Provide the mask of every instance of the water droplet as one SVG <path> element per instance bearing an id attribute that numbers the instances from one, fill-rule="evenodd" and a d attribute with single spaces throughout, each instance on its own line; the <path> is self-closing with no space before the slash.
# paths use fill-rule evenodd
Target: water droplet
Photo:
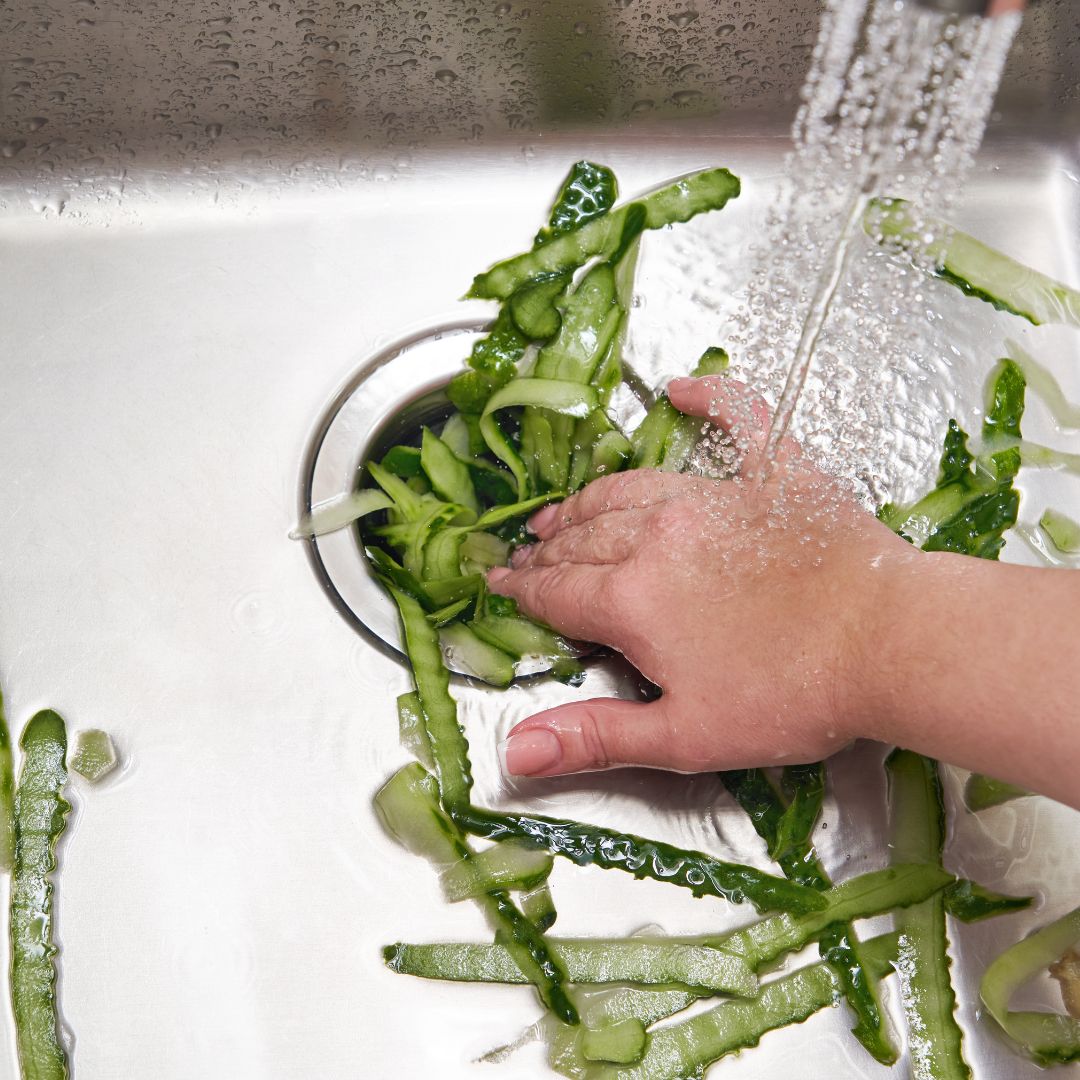
<path id="1" fill-rule="evenodd" d="M 435 74 L 435 79 L 439 82 L 445 85 L 449 85 L 457 81 L 458 75 L 453 70 L 446 68 L 437 70 Z"/>
<path id="2" fill-rule="evenodd" d="M 13 158 L 25 148 L 26 144 L 25 140 L 17 139 L 0 142 L 0 157 L 9 158 Z"/>
<path id="3" fill-rule="evenodd" d="M 677 27 L 681 29 L 685 28 L 699 18 L 698 12 L 692 9 L 682 10 L 668 15 L 668 19 Z"/>
<path id="4" fill-rule="evenodd" d="M 589 31 L 588 24 L 580 20 L 579 22 L 575 23 L 573 29 L 574 33 L 580 36 L 586 35 Z"/>

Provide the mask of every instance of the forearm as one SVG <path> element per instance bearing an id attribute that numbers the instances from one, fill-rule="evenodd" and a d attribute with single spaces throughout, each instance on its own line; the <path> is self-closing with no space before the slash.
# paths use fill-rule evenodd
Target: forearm
<path id="1" fill-rule="evenodd" d="M 1080 574 L 991 563 L 951 554 L 922 554 L 911 564 L 912 572 L 896 581 L 895 604 L 879 629 L 879 645 L 866 655 L 866 678 L 874 682 L 864 734 L 1029 788 L 1080 809 Z"/>

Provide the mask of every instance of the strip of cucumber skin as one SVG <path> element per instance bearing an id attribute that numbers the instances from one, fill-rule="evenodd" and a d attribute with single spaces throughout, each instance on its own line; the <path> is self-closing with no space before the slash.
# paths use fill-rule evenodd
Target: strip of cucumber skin
<path id="1" fill-rule="evenodd" d="M 66 1054 L 59 1040 L 56 1004 L 56 970 L 54 958 L 59 949 L 53 942 L 53 886 L 51 877 L 56 868 L 55 845 L 63 831 L 70 806 L 60 794 L 67 780 L 66 758 L 67 742 L 64 720 L 52 710 L 41 710 L 26 724 L 20 743 L 24 758 L 15 800 L 16 851 L 11 886 L 10 921 L 12 1003 L 22 1080 L 65 1080 L 68 1075 Z"/>
<path id="2" fill-rule="evenodd" d="M 786 786 L 793 787 L 806 779 L 809 789 L 785 811 L 783 800 L 763 770 L 755 769 L 720 773 L 724 784 L 749 817 L 771 853 L 775 851 L 786 876 L 802 884 L 821 890 L 830 889 L 831 883 L 814 852 L 809 836 L 818 816 L 824 792 L 823 764 L 785 770 Z M 819 943 L 819 954 L 829 963 L 855 1018 L 853 1033 L 872 1056 L 883 1064 L 893 1064 L 899 1055 L 889 1036 L 874 980 L 867 977 L 861 954 L 862 947 L 850 922 L 830 925 L 822 934 Z"/>
<path id="3" fill-rule="evenodd" d="M 528 470 L 520 454 L 499 424 L 495 415 L 500 409 L 521 406 L 542 407 L 556 413 L 578 418 L 586 416 L 599 405 L 595 391 L 584 385 L 566 381 L 521 377 L 512 381 L 491 396 L 480 419 L 480 429 L 491 453 L 506 465 L 513 476 L 518 498 L 525 501 L 533 494 Z"/>
<path id="4" fill-rule="evenodd" d="M 631 207 L 642 204 L 646 211 L 645 229 L 653 229 L 687 221 L 701 212 L 720 209 L 740 193 L 740 181 L 726 169 L 712 169 L 693 174 L 631 203 L 612 210 L 565 235 L 554 239 L 537 249 L 499 263 L 474 279 L 466 298 L 506 299 L 519 287 L 539 274 L 576 269 L 594 256 L 613 253 L 621 238 L 625 219 Z"/>
<path id="5" fill-rule="evenodd" d="M 630 938 L 626 939 L 548 939 L 547 944 L 572 983 L 593 985 L 630 983 L 639 986 L 674 988 L 705 996 L 719 994 L 753 998 L 758 988 L 757 978 L 744 960 L 721 949 L 669 939 Z M 499 945 L 459 943 L 412 944 L 400 943 L 384 948 L 384 961 L 395 972 L 436 980 L 517 984 L 527 982 L 511 954 Z"/>
<path id="6" fill-rule="evenodd" d="M 942 868 L 930 864 L 897 864 L 884 870 L 874 871 L 848 880 L 820 895 L 827 900 L 827 909 L 802 915 L 778 914 L 739 930 L 720 936 L 704 936 L 701 941 L 740 955 L 758 972 L 786 953 L 800 948 L 817 939 L 836 922 L 848 922 L 919 903 L 937 894 L 955 879 Z"/>
<path id="7" fill-rule="evenodd" d="M 989 890 L 970 880 L 958 880 L 944 890 L 946 913 L 959 921 L 970 923 L 1026 909 L 1033 903 L 1034 897 L 1003 894 Z"/>
<path id="8" fill-rule="evenodd" d="M 819 962 L 764 985 L 756 999 L 729 1001 L 681 1022 L 656 1030 L 649 1035 L 645 1052 L 640 1061 L 629 1067 L 596 1063 L 584 1065 L 567 1074 L 587 1080 L 674 1080 L 685 1077 L 700 1077 L 708 1066 L 724 1056 L 754 1047 L 769 1031 L 801 1022 L 836 1001 L 840 991 L 835 975 L 827 964 Z M 865 949 L 869 975 L 876 980 L 888 975 L 896 957 L 897 935 L 890 934 L 865 942 Z"/>
<path id="9" fill-rule="evenodd" d="M 973 1075 L 962 1053 L 962 1033 L 955 1018 L 956 996 L 951 981 L 944 893 L 940 893 L 897 913 L 896 925 L 900 935 L 898 970 L 903 992 L 902 997 L 909 1030 L 909 1046 L 916 1080 L 967 1080 Z M 913 752 L 897 749 L 886 759 L 894 859 L 921 860 L 927 865 L 940 866 L 945 840 L 945 809 L 937 763 Z"/>
<path id="10" fill-rule="evenodd" d="M 980 988 L 981 997 L 991 1015 L 1013 1041 L 1039 1064 L 1048 1065 L 1080 1060 L 1080 1020 L 1057 1013 L 1013 1012 L 1008 1008 L 1011 997 L 1028 979 L 1045 970 L 1080 940 L 1080 908 L 1076 908 L 1008 949 L 991 963 L 984 974 Z"/>
<path id="11" fill-rule="evenodd" d="M 375 805 L 385 830 L 405 847 L 440 868 L 471 860 L 473 854 L 465 838 L 440 806 L 437 781 L 416 762 L 396 772 L 376 796 Z M 533 984 L 544 1004 L 559 1021 L 573 1025 L 579 1022 L 576 1009 L 565 989 L 566 976 L 557 960 L 551 954 L 542 931 L 517 908 L 506 891 L 497 889 L 474 898 L 484 912 L 522 981 Z"/>
<path id="12" fill-rule="evenodd" d="M 952 878 L 935 867 L 915 864 L 874 871 L 834 887 L 827 912 L 798 917 L 776 915 L 745 928 L 722 935 L 642 939 L 557 939 L 548 943 L 558 955 L 566 957 L 571 980 L 585 982 L 668 982 L 695 990 L 704 984 L 686 979 L 695 962 L 724 968 L 745 992 L 752 992 L 742 971 L 755 972 L 770 965 L 786 954 L 802 949 L 836 921 L 856 919 L 915 904 L 939 892 Z M 510 955 L 496 946 L 461 944 L 395 945 L 384 953 L 394 970 L 429 978 L 513 982 L 522 981 Z M 649 957 L 654 972 L 667 965 L 663 977 L 648 974 Z M 676 976 L 673 969 L 681 965 L 684 973 Z"/>
<path id="13" fill-rule="evenodd" d="M 935 274 L 967 295 L 991 304 L 994 308 L 1017 316 L 1037 326 L 1049 322 L 1080 327 L 1080 292 L 1028 267 L 1011 257 L 940 221 L 929 219 L 922 224 L 939 238 L 926 253 L 936 260 Z M 875 240 L 889 247 L 890 241 L 911 242 L 915 237 L 916 223 L 907 210 L 908 203 L 902 199 L 878 198 L 870 201 L 864 215 L 864 230 Z M 1011 275 L 1011 280 L 1004 280 L 1004 273 Z M 999 281 L 992 280 L 996 271 Z"/>
<path id="14" fill-rule="evenodd" d="M 496 891 L 518 891 L 535 889 L 544 882 L 550 874 L 553 860 L 550 855 L 537 849 L 529 848 L 508 841 L 472 855 L 468 861 L 449 866 L 440 875 L 443 888 L 448 901 L 452 903 L 475 898 L 481 894 Z"/>
<path id="15" fill-rule="evenodd" d="M 468 806 L 472 783 L 467 741 L 459 725 L 456 703 L 449 692 L 449 674 L 444 664 L 437 630 L 429 623 L 419 602 L 386 582 L 401 617 L 407 653 L 435 764 L 441 798 L 445 807 Z"/>
<path id="16" fill-rule="evenodd" d="M 16 840 L 14 810 L 15 783 L 13 755 L 10 733 L 6 718 L 2 690 L 0 690 L 0 873 L 10 870 L 14 863 Z"/>
<path id="17" fill-rule="evenodd" d="M 428 428 L 424 427 L 422 432 L 421 460 L 423 469 L 434 491 L 445 501 L 462 505 L 473 514 L 474 520 L 480 516 L 481 510 L 472 482 L 467 465 L 459 460 L 450 448 Z"/>
<path id="18" fill-rule="evenodd" d="M 526 839 L 582 866 L 591 865 L 628 872 L 639 878 L 647 877 L 687 888 L 697 897 L 709 895 L 739 903 L 747 899 L 760 912 L 783 910 L 798 912 L 822 910 L 827 904 L 817 892 L 748 866 L 725 862 L 699 852 L 683 850 L 664 843 L 589 824 L 529 814 L 503 813 L 470 806 L 455 808 L 451 814 L 465 831 L 492 840 L 513 836 Z"/>
<path id="19" fill-rule="evenodd" d="M 562 323 L 558 336 L 543 347 L 537 356 L 534 375 L 538 377 L 591 384 L 606 355 L 615 347 L 615 341 L 625 320 L 626 312 L 618 297 L 617 267 L 603 262 L 590 270 L 562 306 Z M 550 452 L 533 454 L 529 462 L 531 481 L 542 489 L 567 489 L 570 476 L 575 434 L 583 421 L 559 415 L 543 415 L 550 428 Z M 522 443 L 540 447 L 537 409 L 527 409 L 522 420 Z M 602 404 L 598 396 L 597 407 Z"/>

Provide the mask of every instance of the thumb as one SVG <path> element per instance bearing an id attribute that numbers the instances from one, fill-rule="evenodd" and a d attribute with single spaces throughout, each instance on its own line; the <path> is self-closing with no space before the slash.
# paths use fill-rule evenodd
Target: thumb
<path id="1" fill-rule="evenodd" d="M 679 741 L 674 739 L 663 699 L 648 703 L 630 702 L 607 697 L 565 704 L 532 716 L 514 727 L 500 747 L 500 755 L 506 774 L 520 776 L 551 776 L 631 765 L 676 769 L 685 768 L 678 751 Z"/>

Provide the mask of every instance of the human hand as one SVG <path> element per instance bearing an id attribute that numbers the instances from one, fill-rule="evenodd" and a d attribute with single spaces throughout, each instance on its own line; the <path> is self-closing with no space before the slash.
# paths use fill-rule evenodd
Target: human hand
<path id="1" fill-rule="evenodd" d="M 761 487 L 756 483 L 768 420 L 767 407 L 733 379 L 676 379 L 669 388 L 670 399 L 683 413 L 708 418 L 736 436 L 744 455 L 739 475 L 728 481 L 645 469 L 601 478 L 563 503 L 541 509 L 529 523 L 539 542 L 515 553 L 512 567 L 490 572 L 491 590 L 514 598 L 523 611 L 571 637 L 611 645 L 663 690 L 662 698 L 647 704 L 608 699 L 573 702 L 538 714 L 517 725 L 508 736 L 503 760 L 513 774 L 542 776 L 628 765 L 644 765 L 690 772 L 817 760 L 856 737 L 865 699 L 860 692 L 878 644 L 878 621 L 892 577 L 918 553 L 859 506 L 841 484 L 817 470 L 792 441 L 785 442 L 779 464 Z"/>

